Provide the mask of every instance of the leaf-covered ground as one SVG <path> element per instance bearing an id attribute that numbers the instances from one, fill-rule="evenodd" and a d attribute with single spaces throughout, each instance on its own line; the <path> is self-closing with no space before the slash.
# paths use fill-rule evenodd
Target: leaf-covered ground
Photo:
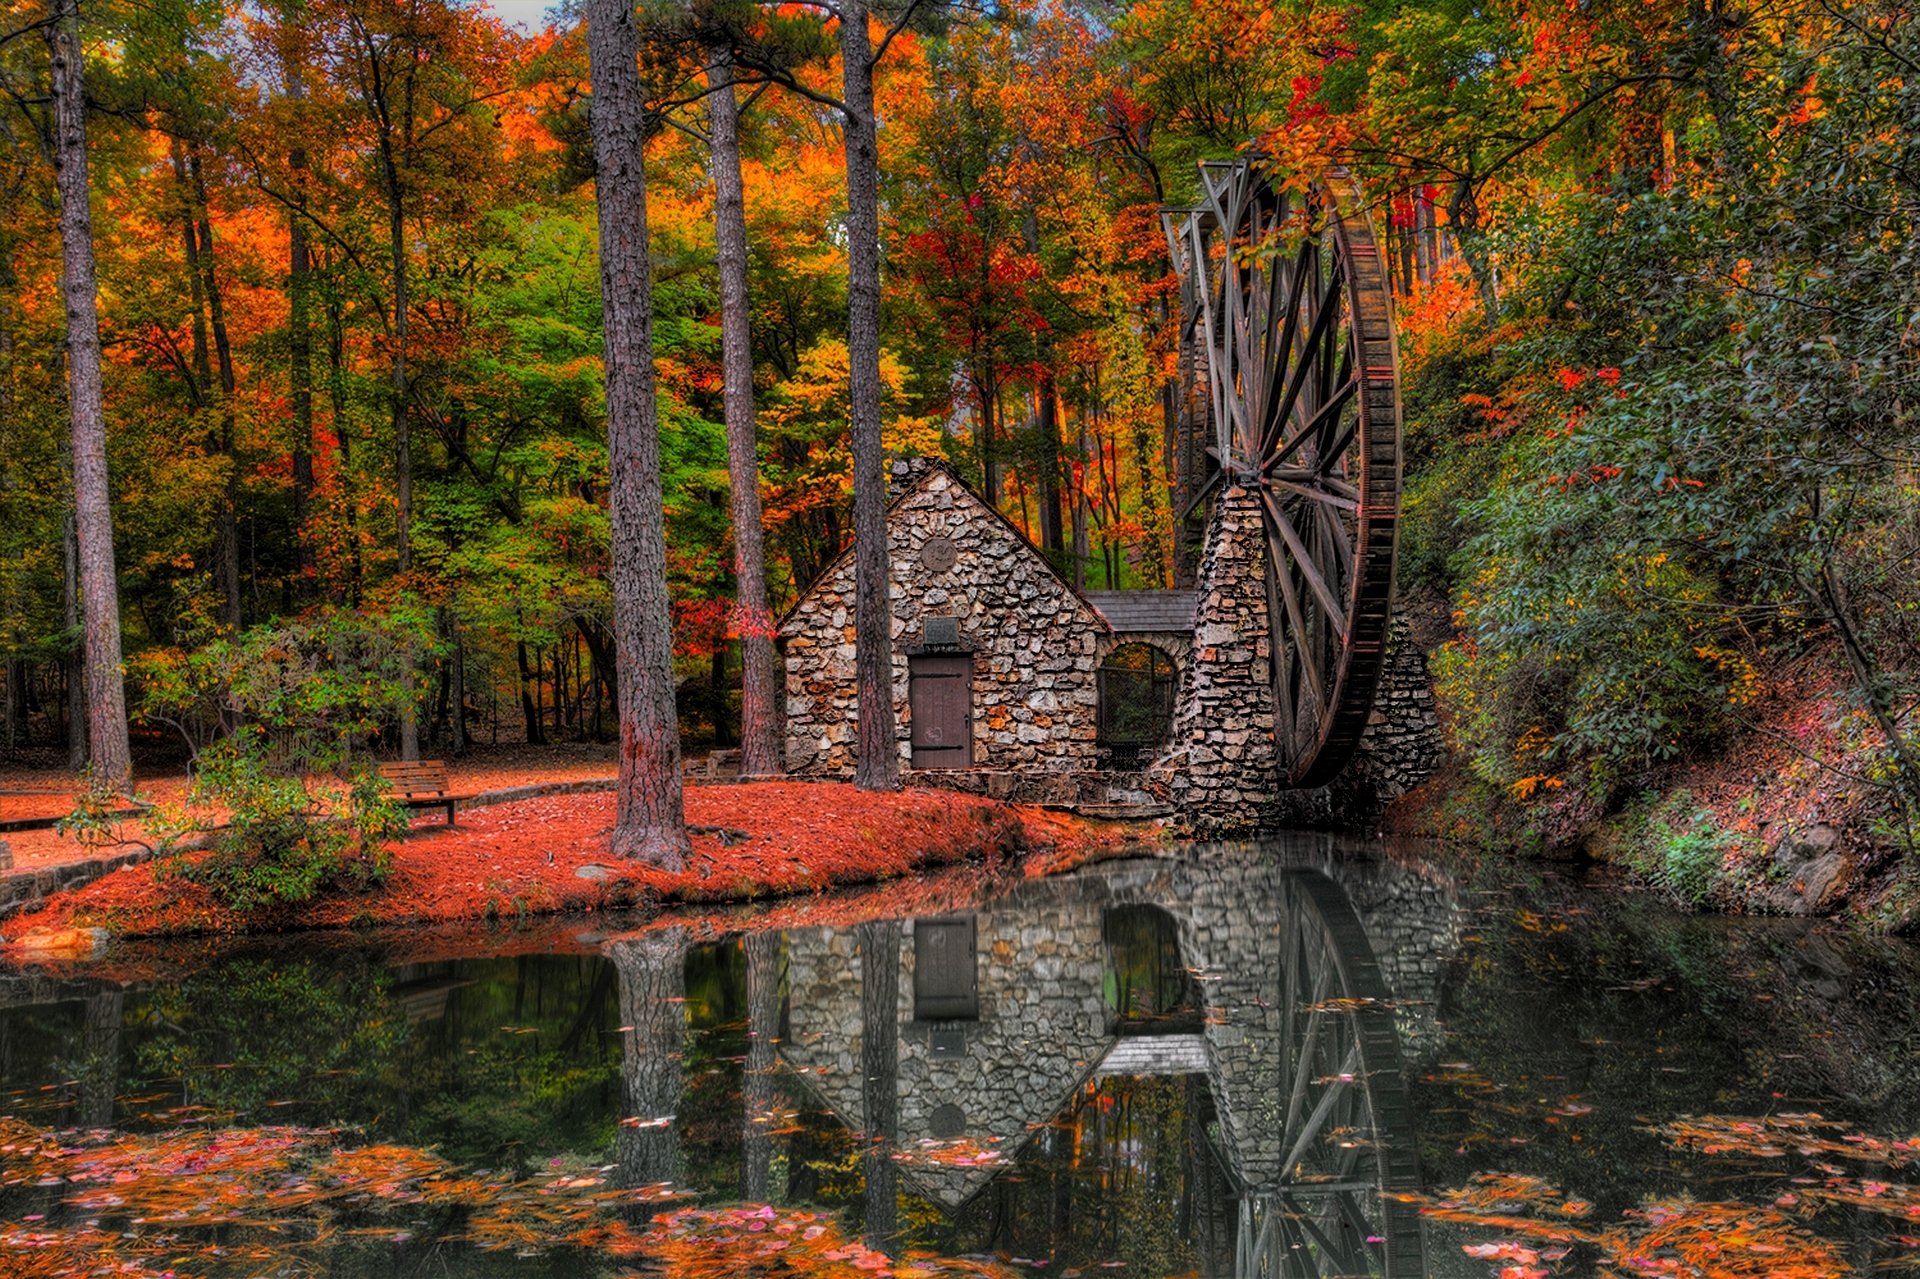
<path id="1" fill-rule="evenodd" d="M 242 916 L 161 863 L 129 868 L 56 898 L 36 913 L 10 923 L 6 935 L 42 948 L 74 930 L 100 926 L 125 937 L 427 922 L 599 910 L 666 902 L 721 903 L 893 879 L 911 872 L 970 861 L 993 867 L 1023 856 L 1030 871 L 1060 871 L 1128 841 L 1131 832 L 1039 810 L 943 792 L 868 793 L 837 783 L 773 782 L 689 787 L 685 796 L 695 852 L 685 872 L 670 874 L 618 860 L 607 851 L 615 804 L 611 793 L 556 794 L 463 812 L 457 827 L 435 826 L 429 818 L 393 847 L 394 873 L 370 892 L 331 896 L 282 912 Z"/>

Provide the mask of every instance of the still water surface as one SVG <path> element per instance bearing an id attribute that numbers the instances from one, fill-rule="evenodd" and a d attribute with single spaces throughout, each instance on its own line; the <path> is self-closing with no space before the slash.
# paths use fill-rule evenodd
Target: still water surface
<path id="1" fill-rule="evenodd" d="M 1920 1200 L 1905 1138 L 1920 1127 L 1920 960 L 1905 944 L 1843 938 L 1798 922 L 1699 920 L 1551 875 L 1431 860 L 1404 849 L 1307 839 L 1100 865 L 1064 878 L 951 889 L 895 918 L 904 891 L 819 907 L 803 927 L 662 919 L 612 932 L 604 920 L 529 936 L 500 930 L 123 951 L 104 968 L 0 977 L 0 1274 L 242 1275 L 1002 1274 L 1261 1275 L 1833 1274 L 1914 1264 Z"/>

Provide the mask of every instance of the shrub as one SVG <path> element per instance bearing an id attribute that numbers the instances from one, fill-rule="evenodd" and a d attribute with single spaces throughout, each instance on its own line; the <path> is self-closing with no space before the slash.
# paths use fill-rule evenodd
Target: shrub
<path id="1" fill-rule="evenodd" d="M 223 903 L 237 910 L 248 911 L 302 903 L 323 892 L 360 890 L 380 882 L 390 873 L 391 859 L 383 843 L 406 830 L 406 811 L 392 801 L 382 781 L 372 769 L 358 770 L 344 787 L 315 789 L 305 777 L 276 772 L 267 765 L 260 733 L 245 729 L 202 754 L 189 797 L 189 806 L 203 817 L 224 809 L 227 823 L 215 829 L 209 857 L 180 867 L 178 873 L 207 886 Z"/>

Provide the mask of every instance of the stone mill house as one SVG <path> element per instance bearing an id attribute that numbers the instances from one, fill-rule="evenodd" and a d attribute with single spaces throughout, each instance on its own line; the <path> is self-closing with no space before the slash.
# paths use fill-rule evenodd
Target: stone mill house
<path id="1" fill-rule="evenodd" d="M 944 461 L 913 457 L 893 462 L 887 521 L 890 543 L 894 722 L 903 773 L 912 781 L 1021 801 L 1139 814 L 1163 809 L 1234 811 L 1231 818 L 1202 825 L 1243 829 L 1283 798 L 1274 769 L 1270 718 L 1233 714 L 1234 691 L 1212 682 L 1220 625 L 1208 626 L 1208 645 L 1196 649 L 1195 604 L 1211 597 L 1197 590 L 1078 591 L 1015 526 L 980 497 Z M 777 627 L 786 672 L 786 768 L 796 776 L 852 777 L 857 735 L 853 562 L 845 551 L 799 598 Z M 1437 729 L 1418 647 L 1398 644 L 1357 769 L 1368 804 L 1408 788 L 1437 756 Z M 1317 791 L 1304 808 L 1295 801 L 1288 824 L 1320 824 L 1344 801 Z"/>
<path id="2" fill-rule="evenodd" d="M 1078 592 L 1019 530 L 984 501 L 945 462 L 917 457 L 894 462 L 889 509 L 894 697 L 901 764 L 931 783 L 1033 802 L 1105 803 L 1115 772 L 1131 772 L 1149 763 L 1170 721 L 1180 667 L 1191 645 L 1191 591 Z M 852 776 L 857 732 L 852 556 L 844 552 L 790 609 L 777 630 L 786 668 L 786 764 L 791 773 L 804 776 Z"/>

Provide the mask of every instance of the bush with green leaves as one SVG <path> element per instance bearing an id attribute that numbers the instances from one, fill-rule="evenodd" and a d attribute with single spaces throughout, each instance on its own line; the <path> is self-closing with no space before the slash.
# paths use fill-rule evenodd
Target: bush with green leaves
<path id="1" fill-rule="evenodd" d="M 1698 160 L 1671 173 L 1630 170 L 1540 194 L 1492 232 L 1504 261 L 1527 264 L 1500 302 L 1497 360 L 1477 360 L 1487 335 L 1470 333 L 1414 369 L 1408 402 L 1416 424 L 1437 425 L 1410 500 L 1412 569 L 1428 576 L 1442 547 L 1461 640 L 1439 665 L 1454 732 L 1478 776 L 1527 800 L 1544 777 L 1602 807 L 1659 778 L 1664 764 L 1716 745 L 1747 716 L 1769 662 L 1814 648 L 1830 653 L 1891 760 L 1880 780 L 1904 813 L 1920 800 L 1920 748 L 1909 741 L 1920 697 L 1920 486 L 1920 416 L 1920 226 L 1915 225 L 1916 83 L 1905 69 L 1920 46 L 1911 25 L 1884 39 L 1844 30 L 1818 51 L 1789 42 L 1758 54 L 1780 70 L 1719 88 L 1730 99 L 1699 119 Z M 1795 113 L 1806 60 L 1819 53 L 1821 110 Z M 1478 422 L 1450 419 L 1432 381 L 1485 411 Z M 1427 516 L 1422 494 L 1444 489 L 1451 524 Z M 1684 868 L 1705 858 L 1684 840 L 1673 860 Z"/>
<path id="2" fill-rule="evenodd" d="M 209 888 L 225 904 L 242 912 L 297 904 L 329 891 L 356 891 L 380 883 L 391 871 L 391 857 L 384 845 L 407 829 L 407 811 L 393 801 L 376 771 L 363 766 L 341 787 L 318 786 L 303 775 L 291 775 L 269 766 L 262 732 L 245 728 L 202 754 L 188 795 L 188 812 L 201 817 L 224 812 L 225 822 L 212 828 L 210 852 L 203 859 L 175 863 L 176 872 Z M 182 825 L 206 827 L 206 821 L 180 822 L 175 814 L 175 836 Z"/>
<path id="3" fill-rule="evenodd" d="M 129 662 L 129 672 L 139 689 L 135 718 L 177 731 L 196 758 L 244 724 L 254 732 L 249 750 L 287 771 L 340 769 L 365 752 L 372 740 L 424 697 L 426 660 L 441 651 L 430 607 L 405 604 L 378 613 L 341 609 L 321 610 L 298 619 L 254 626 L 231 637 L 220 636 L 198 647 L 150 649 Z"/>

